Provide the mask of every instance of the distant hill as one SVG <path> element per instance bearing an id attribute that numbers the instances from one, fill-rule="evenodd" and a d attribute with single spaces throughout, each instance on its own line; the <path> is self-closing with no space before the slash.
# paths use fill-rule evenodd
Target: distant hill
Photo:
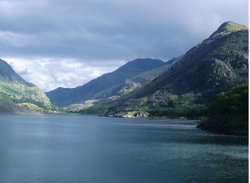
<path id="1" fill-rule="evenodd" d="M 119 85 L 116 92 L 113 92 L 111 96 L 109 97 L 114 98 L 120 97 L 129 93 L 144 86 L 146 84 L 154 79 L 161 74 L 166 70 L 173 64 L 178 61 L 181 57 L 177 57 L 179 58 L 175 58 L 168 61 L 159 67 L 154 68 L 141 73 L 131 78 L 126 79 L 126 81 Z"/>
<path id="2" fill-rule="evenodd" d="M 58 88 L 54 90 L 47 93 L 47 95 L 50 99 L 53 104 L 60 106 L 66 106 L 71 104 L 80 103 L 86 100 L 95 99 L 105 98 L 109 97 L 113 95 L 121 89 L 122 89 L 126 82 L 126 80 L 130 79 L 139 74 L 147 71 L 164 65 L 163 61 L 156 59 L 151 59 L 148 58 L 144 59 L 137 59 L 127 63 L 119 68 L 113 72 L 105 74 L 81 86 L 74 88 Z"/>
<path id="3" fill-rule="evenodd" d="M 0 59 L 0 113 L 23 113 L 46 112 L 52 112 L 55 110 L 54 108 L 47 97 L 43 92 L 43 91 L 36 86 L 26 81 L 17 74 L 11 67 L 8 63 L 3 60 Z"/>
<path id="4" fill-rule="evenodd" d="M 161 74 L 144 86 L 125 95 L 115 100 L 108 100 L 96 102 L 96 104 L 87 109 L 82 111 L 83 113 L 96 112 L 107 115 L 128 117 L 145 116 L 187 116 L 195 114 L 202 110 L 202 105 L 214 99 L 217 94 L 239 85 L 248 83 L 248 27 L 232 22 L 225 22 L 209 37 L 196 46 L 191 49 L 182 57 L 176 62 L 169 67 Z"/>

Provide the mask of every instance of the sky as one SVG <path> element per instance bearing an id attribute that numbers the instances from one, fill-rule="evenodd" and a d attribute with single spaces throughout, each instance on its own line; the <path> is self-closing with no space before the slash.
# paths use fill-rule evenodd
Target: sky
<path id="1" fill-rule="evenodd" d="M 37 85 L 45 91 L 49 91 L 58 87 L 73 87 L 81 85 L 105 73 L 110 72 L 127 62 L 137 58 L 158 58 L 165 61 L 183 54 L 189 49 L 206 38 L 219 27 L 219 25 L 226 21 L 234 21 L 248 26 L 248 0 L 207 0 L 207 1 L 195 0 L 76 0 L 0 0 L 0 57 L 9 63 L 24 79 Z"/>

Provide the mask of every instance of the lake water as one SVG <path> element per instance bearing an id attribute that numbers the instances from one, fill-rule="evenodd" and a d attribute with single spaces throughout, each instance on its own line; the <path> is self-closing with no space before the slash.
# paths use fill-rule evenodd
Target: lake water
<path id="1" fill-rule="evenodd" d="M 194 121 L 162 120 L 153 120 L 109 118 L 92 116 L 52 115 L 30 116 L 0 115 L 0 183 L 7 183 L 126 183 L 211 183 L 215 182 L 222 183 L 242 183 L 247 182 L 248 177 L 248 153 L 247 138 L 243 137 L 210 134 L 196 128 Z"/>

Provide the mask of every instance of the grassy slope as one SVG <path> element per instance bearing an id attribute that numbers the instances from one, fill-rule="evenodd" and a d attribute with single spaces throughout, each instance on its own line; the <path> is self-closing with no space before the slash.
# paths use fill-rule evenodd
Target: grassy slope
<path id="1" fill-rule="evenodd" d="M 35 86 L 29 86 L 15 82 L 9 82 L 1 81 L 0 79 L 0 101 L 1 99 L 0 107 L 1 111 L 6 112 L 22 113 L 25 112 L 54 112 L 56 109 L 51 104 L 49 100 L 42 90 Z"/>

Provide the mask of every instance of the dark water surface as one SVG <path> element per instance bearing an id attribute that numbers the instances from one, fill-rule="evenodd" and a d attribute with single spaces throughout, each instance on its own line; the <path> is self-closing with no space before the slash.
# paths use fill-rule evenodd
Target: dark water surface
<path id="1" fill-rule="evenodd" d="M 16 116 L 0 115 L 0 183 L 114 183 L 180 183 L 184 182 L 191 183 L 211 183 L 215 182 L 222 183 L 242 183 L 247 182 L 248 153 L 247 138 L 234 136 L 227 136 L 210 134 L 195 128 L 195 123 L 191 121 L 165 120 L 145 120 L 110 118 L 91 116 L 50 115 L 36 116 Z"/>

